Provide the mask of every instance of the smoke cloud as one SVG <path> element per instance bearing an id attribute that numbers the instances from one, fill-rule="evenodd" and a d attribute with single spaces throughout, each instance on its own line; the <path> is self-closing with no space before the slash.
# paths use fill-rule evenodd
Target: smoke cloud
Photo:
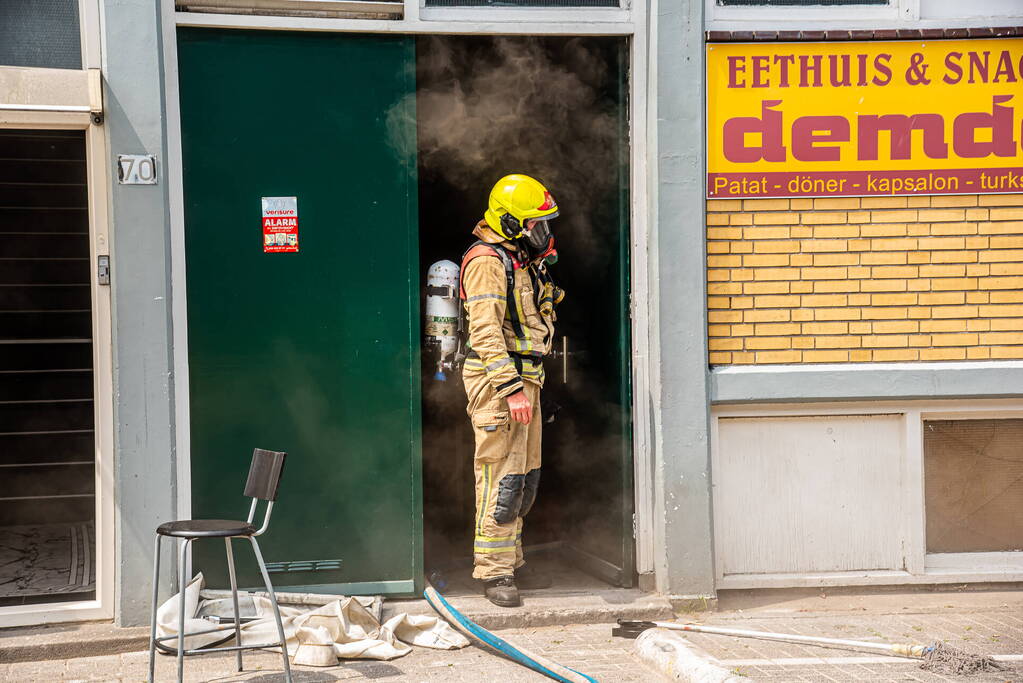
<path id="1" fill-rule="evenodd" d="M 560 185 L 608 184 L 613 181 L 613 169 L 606 167 L 606 149 L 617 139 L 617 121 L 613 106 L 600 106 L 601 90 L 608 84 L 606 62 L 580 41 L 568 41 L 555 51 L 535 38 L 500 38 L 492 41 L 492 49 L 483 52 L 470 45 L 432 37 L 418 64 L 419 71 L 442 76 L 429 89 L 418 92 L 420 166 L 440 171 L 448 181 L 465 190 L 478 182 L 480 168 L 527 166 L 543 177 L 558 180 Z M 572 136 L 551 135 L 559 131 L 573 131 Z"/>
<path id="2" fill-rule="evenodd" d="M 473 239 L 469 231 L 482 217 L 491 187 L 502 176 L 516 171 L 538 177 L 558 200 L 560 216 L 551 224 L 562 259 L 550 269 L 556 282 L 567 290 L 566 302 L 558 309 L 556 348 L 561 348 L 561 334 L 570 337 L 569 383 L 562 383 L 561 359 L 548 359 L 544 403 L 562 406 L 555 421 L 544 428 L 544 463 L 539 498 L 526 523 L 526 545 L 573 538 L 613 537 L 621 512 L 623 413 L 618 389 L 628 374 L 618 365 L 623 341 L 619 330 L 621 294 L 622 211 L 627 205 L 628 143 L 621 40 L 600 38 L 472 37 L 434 37 L 418 39 L 415 107 L 402 101 L 387 116 L 394 147 L 418 150 L 421 270 L 443 258 L 456 261 Z M 455 565 L 469 557 L 473 516 L 472 431 L 465 413 L 466 398 L 457 373 L 441 384 L 431 381 L 424 367 L 423 408 L 423 457 L 428 567 Z"/>
<path id="3" fill-rule="evenodd" d="M 549 187 L 559 203 L 560 215 L 553 227 L 559 243 L 570 243 L 574 255 L 599 268 L 599 245 L 593 244 L 591 222 L 601 211 L 602 198 L 619 191 L 620 175 L 626 167 L 627 144 L 621 108 L 625 97 L 618 92 L 617 76 L 609 71 L 607 46 L 588 38 L 554 39 L 511 37 L 455 40 L 443 37 L 420 38 L 416 67 L 418 84 L 415 107 L 395 106 L 388 117 L 393 144 L 400 144 L 409 130 L 416 130 L 421 187 L 437 180 L 459 191 L 472 212 L 458 228 L 464 231 L 482 217 L 490 187 L 503 175 L 517 171 L 537 177 Z M 405 118 L 414 111 L 414 129 Z"/>

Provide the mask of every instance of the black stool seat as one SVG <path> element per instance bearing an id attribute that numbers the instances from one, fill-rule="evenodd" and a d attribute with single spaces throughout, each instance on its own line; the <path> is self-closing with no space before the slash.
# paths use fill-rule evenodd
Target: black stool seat
<path id="1" fill-rule="evenodd" d="M 164 523 L 158 527 L 157 533 L 164 536 L 187 538 L 200 538 L 246 536 L 252 536 L 258 530 L 254 525 L 243 521 L 215 519 L 213 520 L 182 520 Z"/>

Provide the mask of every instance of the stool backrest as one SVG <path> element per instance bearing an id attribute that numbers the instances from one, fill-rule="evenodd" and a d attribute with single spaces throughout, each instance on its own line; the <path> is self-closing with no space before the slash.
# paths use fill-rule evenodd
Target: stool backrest
<path id="1" fill-rule="evenodd" d="M 277 452 L 256 448 L 253 452 L 250 468 L 244 491 L 244 496 L 271 502 L 277 500 L 278 488 L 286 456 L 286 452 Z"/>

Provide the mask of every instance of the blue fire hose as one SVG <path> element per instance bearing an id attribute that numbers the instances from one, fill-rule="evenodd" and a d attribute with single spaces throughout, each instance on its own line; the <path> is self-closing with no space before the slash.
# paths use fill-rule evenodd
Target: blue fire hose
<path id="1" fill-rule="evenodd" d="M 514 646 L 478 625 L 463 615 L 446 601 L 433 587 L 428 586 L 424 592 L 425 599 L 445 620 L 475 643 L 491 649 L 515 661 L 520 664 L 562 683 L 598 683 L 594 678 L 558 664 L 538 655 Z"/>

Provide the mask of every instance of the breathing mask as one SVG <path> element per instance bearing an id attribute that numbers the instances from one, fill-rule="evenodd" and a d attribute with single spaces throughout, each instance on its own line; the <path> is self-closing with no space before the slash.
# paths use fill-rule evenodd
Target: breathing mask
<path id="1" fill-rule="evenodd" d="M 547 220 L 536 221 L 532 228 L 523 232 L 520 241 L 521 246 L 528 255 L 527 261 L 544 260 L 548 265 L 552 265 L 558 261 L 558 254 L 554 247 L 554 239 Z"/>
<path id="2" fill-rule="evenodd" d="M 537 220 L 531 229 L 526 230 L 523 234 L 522 238 L 528 245 L 531 251 L 537 253 L 546 248 L 551 240 L 551 231 L 547 220 Z"/>

